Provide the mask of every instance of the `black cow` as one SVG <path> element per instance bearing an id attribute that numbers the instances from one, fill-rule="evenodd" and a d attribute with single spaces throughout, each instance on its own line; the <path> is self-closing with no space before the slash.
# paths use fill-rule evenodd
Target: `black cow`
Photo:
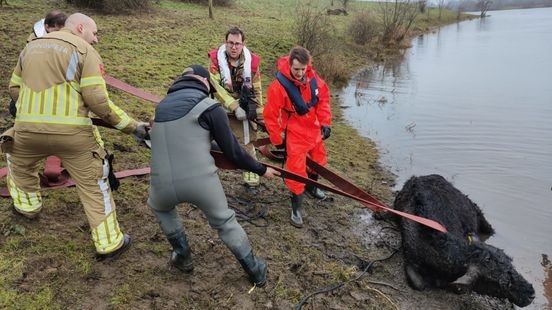
<path id="1" fill-rule="evenodd" d="M 502 250 L 482 242 L 495 232 L 484 216 L 479 207 L 440 175 L 430 175 L 410 178 L 396 197 L 394 204 L 395 209 L 437 221 L 447 228 L 448 233 L 442 233 L 404 218 L 400 219 L 406 274 L 409 283 L 414 289 L 422 290 L 426 287 L 434 287 L 447 288 L 459 293 L 471 291 L 500 298 L 506 298 L 520 307 L 529 305 L 534 298 L 534 287 L 517 272 L 512 264 L 512 259 Z"/>

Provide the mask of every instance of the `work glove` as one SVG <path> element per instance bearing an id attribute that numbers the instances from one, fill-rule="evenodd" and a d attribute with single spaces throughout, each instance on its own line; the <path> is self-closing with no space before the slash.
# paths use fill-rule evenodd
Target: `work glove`
<path id="1" fill-rule="evenodd" d="M 255 120 L 257 117 L 256 109 L 257 107 L 256 101 L 252 100 L 252 89 L 244 84 L 241 89 L 240 93 L 239 104 L 241 108 L 245 111 L 247 115 L 247 119 L 251 120 Z"/>
<path id="2" fill-rule="evenodd" d="M 330 126 L 321 126 L 321 131 L 322 139 L 325 140 L 330 137 L 331 134 L 331 130 Z"/>
<path id="3" fill-rule="evenodd" d="M 257 114 L 256 110 L 257 106 L 256 102 L 252 100 L 249 100 L 247 114 L 247 118 L 250 120 L 256 120 L 257 118 Z"/>
<path id="4" fill-rule="evenodd" d="M 247 114 L 243 108 L 241 107 L 237 107 L 237 108 L 234 112 L 235 115 L 238 120 L 245 120 L 247 118 Z"/>
<path id="5" fill-rule="evenodd" d="M 138 143 L 140 143 L 144 142 L 146 138 L 149 138 L 149 133 L 148 133 L 150 126 L 150 124 L 146 122 L 139 122 L 134 132 L 132 133 L 135 139 Z"/>
<path id="6" fill-rule="evenodd" d="M 246 86 L 247 85 L 243 85 L 240 91 L 240 95 L 239 102 L 240 107 L 246 111 L 248 110 L 248 105 L 251 98 L 251 88 Z"/>

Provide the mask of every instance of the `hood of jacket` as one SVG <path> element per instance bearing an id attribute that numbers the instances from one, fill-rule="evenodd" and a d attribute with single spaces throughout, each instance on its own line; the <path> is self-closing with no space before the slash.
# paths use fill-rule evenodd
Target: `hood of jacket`
<path id="1" fill-rule="evenodd" d="M 302 81 L 297 80 L 292 76 L 290 71 L 289 56 L 285 56 L 280 58 L 279 58 L 277 62 L 277 67 L 280 72 L 287 78 L 291 81 L 292 81 L 298 86 L 304 84 L 314 78 L 315 75 L 310 62 L 307 66 L 305 74 L 306 80 Z"/>

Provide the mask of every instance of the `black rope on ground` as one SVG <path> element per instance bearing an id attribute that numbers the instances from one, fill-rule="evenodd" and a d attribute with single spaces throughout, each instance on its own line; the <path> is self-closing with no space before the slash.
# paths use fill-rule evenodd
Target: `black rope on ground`
<path id="1" fill-rule="evenodd" d="M 268 227 L 269 223 L 265 216 L 269 212 L 265 204 L 260 210 L 255 213 L 245 211 L 239 208 L 238 209 L 238 205 L 244 205 L 248 210 L 254 209 L 254 205 L 251 201 L 247 200 L 237 197 L 232 196 L 228 196 L 228 206 L 235 211 L 236 217 L 238 221 L 245 221 L 257 227 Z M 264 224 L 259 224 L 253 221 L 257 220 L 261 220 L 264 221 Z"/>
<path id="2" fill-rule="evenodd" d="M 377 236 L 381 238 L 381 235 L 384 230 L 391 230 L 395 232 L 399 233 L 399 239 L 400 237 L 400 231 L 398 227 L 394 226 L 383 226 L 378 233 Z M 387 246 L 387 248 L 391 249 L 394 251 L 400 251 L 400 250 L 402 246 L 398 245 L 400 246 L 397 248 L 394 247 L 390 244 L 389 239 L 382 238 L 384 241 L 385 246 Z"/>
<path id="3" fill-rule="evenodd" d="M 393 251 L 386 257 L 374 260 L 370 262 L 363 259 L 354 253 L 353 255 L 363 263 L 367 263 L 361 273 L 355 278 L 344 282 L 338 283 L 329 287 L 319 290 L 304 297 L 300 302 L 295 305 L 294 310 L 301 310 L 301 307 L 306 303 L 308 299 L 315 295 L 316 295 L 333 291 L 359 279 L 377 262 L 382 262 L 387 260 L 394 256 L 400 250 L 400 246 L 398 249 L 393 247 L 387 242 L 384 244 Z M 389 229 L 397 231 L 399 230 L 393 226 L 383 226 L 378 233 L 379 237 L 385 229 Z"/>
<path id="4" fill-rule="evenodd" d="M 240 221 L 245 221 L 257 227 L 268 227 L 269 223 L 268 219 L 265 217 L 268 213 L 268 205 L 276 203 L 281 202 L 288 199 L 286 196 L 286 198 L 270 201 L 265 201 L 257 200 L 254 202 L 250 200 L 239 197 L 229 195 L 227 196 L 228 202 L 228 206 L 234 210 L 236 214 L 236 218 Z M 239 208 L 238 205 L 243 205 L 249 210 L 254 209 L 255 204 L 261 204 L 262 206 L 260 210 L 255 213 L 245 211 Z M 264 221 L 264 224 L 260 224 L 253 222 L 259 220 Z"/>
<path id="5" fill-rule="evenodd" d="M 358 280 L 372 267 L 374 263 L 378 262 L 382 262 L 389 259 L 395 255 L 399 251 L 395 249 L 390 255 L 384 258 L 375 260 L 370 262 L 356 278 L 343 282 L 333 285 L 333 286 L 316 291 L 304 297 L 299 303 L 295 305 L 294 310 L 300 310 L 307 300 L 316 295 L 333 291 L 342 287 L 349 283 L 354 282 Z"/>
<path id="6" fill-rule="evenodd" d="M 256 203 L 257 204 L 267 205 L 279 203 L 284 201 L 289 200 L 289 196 L 285 196 L 284 198 L 280 198 L 273 200 L 259 200 L 257 199 L 253 201 L 251 200 L 240 197 L 238 197 L 231 195 L 227 195 L 227 197 L 229 204 L 233 202 L 234 201 L 238 204 L 245 205 L 243 206 L 248 206 Z"/>

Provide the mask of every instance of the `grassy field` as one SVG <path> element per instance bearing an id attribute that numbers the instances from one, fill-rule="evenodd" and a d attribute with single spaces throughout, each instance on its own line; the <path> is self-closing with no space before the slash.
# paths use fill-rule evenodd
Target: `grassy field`
<path id="1" fill-rule="evenodd" d="M 387 256 L 401 240 L 390 224 L 373 223 L 368 225 L 359 219 L 370 214 L 352 201 L 334 195 L 326 202 L 307 201 L 307 227 L 301 230 L 292 228 L 288 222 L 288 194 L 281 180 L 263 181 L 262 192 L 258 197 L 248 197 L 242 188 L 240 172 L 220 171 L 231 206 L 247 212 L 269 209 L 264 221 L 242 222 L 257 253 L 269 262 L 269 284 L 248 294 L 250 286 L 241 269 L 198 210 L 184 204 L 180 209 L 195 258 L 196 268 L 192 275 L 174 274 L 167 269 L 166 262 L 170 249 L 146 204 L 149 177 L 127 178 L 114 196 L 122 229 L 133 237 L 133 246 L 122 258 L 110 264 L 96 262 L 84 212 L 74 189 L 44 191 L 44 208 L 38 220 L 27 220 L 10 213 L 10 199 L 0 199 L 0 308 L 29 309 L 183 308 L 214 309 L 288 309 L 314 290 L 356 277 L 367 261 Z M 194 63 L 207 64 L 207 51 L 220 45 L 226 30 L 234 24 L 246 31 L 248 48 L 262 56 L 263 88 L 267 86 L 275 74 L 274 62 L 296 44 L 292 31 L 297 5 L 305 5 L 300 1 L 239 0 L 230 8 L 215 7 L 215 20 L 209 20 L 207 7 L 172 1 L 163 0 L 148 11 L 133 15 L 103 15 L 83 10 L 97 21 L 99 29 L 99 43 L 96 47 L 102 56 L 108 73 L 133 85 L 161 96 L 187 65 Z M 404 282 L 401 257 L 397 255 L 384 263 L 376 264 L 370 275 L 329 294 L 323 294 L 311 300 L 308 307 L 312 309 L 331 308 L 395 309 L 418 305 L 463 305 L 473 309 L 487 309 L 469 298 L 435 292 L 412 292 Z M 339 172 L 387 203 L 392 202 L 392 176 L 379 166 L 377 152 L 372 142 L 362 138 L 341 119 L 339 98 L 334 97 L 332 103 L 334 115 L 332 137 L 328 140 L 329 166 Z M 33 24 L 52 8 L 59 8 L 70 14 L 79 10 L 60 1 L 9 0 L 9 5 L 0 8 L 0 54 L 0 101 L 3 108 L 0 129 L 7 129 L 13 123 L 6 111 L 8 100 L 7 86 L 14 66 Z M 375 4 L 351 2 L 348 16 L 327 16 L 334 30 L 330 39 L 335 47 L 331 54 L 342 75 L 349 76 L 362 67 L 396 53 L 398 49 L 376 43 L 364 46 L 354 44 L 345 31 L 355 13 L 369 8 Z M 115 131 L 101 129 L 106 145 L 116 156 L 115 170 L 148 167 L 149 151 L 136 144 L 132 138 Z M 148 120 L 155 109 L 151 104 L 112 89 L 111 99 L 137 119 Z M 438 25 L 453 22 L 457 16 L 449 11 L 439 21 L 435 10 L 420 17 L 412 29 L 416 32 L 426 31 Z M 322 11 L 329 7 L 329 1 L 317 1 L 314 9 Z M 389 285 L 378 285 L 382 280 Z"/>

